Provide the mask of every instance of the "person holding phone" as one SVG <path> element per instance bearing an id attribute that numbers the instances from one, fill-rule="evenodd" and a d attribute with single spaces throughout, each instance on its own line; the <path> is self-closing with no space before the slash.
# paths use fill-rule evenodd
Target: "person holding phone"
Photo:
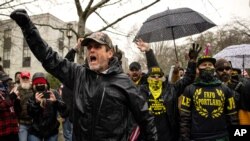
<path id="1" fill-rule="evenodd" d="M 33 121 L 32 125 L 29 131 L 29 139 L 31 139 L 31 141 L 42 141 L 43 139 L 46 141 L 56 141 L 58 140 L 58 136 L 59 122 L 57 119 L 57 113 L 60 112 L 64 111 L 66 107 L 65 103 L 62 101 L 59 95 L 56 90 L 51 90 L 48 82 L 44 74 L 45 73 L 38 72 L 33 75 L 32 80 L 32 87 L 34 92 L 34 96 L 31 97 L 28 102 L 28 114 L 32 117 Z"/>

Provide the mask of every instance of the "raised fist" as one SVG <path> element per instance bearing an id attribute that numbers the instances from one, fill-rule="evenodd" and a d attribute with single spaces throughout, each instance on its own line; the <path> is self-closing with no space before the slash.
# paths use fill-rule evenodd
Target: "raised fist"
<path id="1" fill-rule="evenodd" d="M 15 22 L 16 20 L 16 22 L 22 29 L 26 29 L 25 28 L 30 26 L 31 21 L 28 14 L 27 14 L 26 10 L 22 9 L 18 9 L 14 11 L 13 11 L 10 16 Z"/>
<path id="2" fill-rule="evenodd" d="M 197 44 L 193 43 L 192 46 L 192 48 L 190 48 L 189 53 L 188 55 L 190 59 L 196 60 L 198 56 L 198 55 L 200 52 L 202 48 L 199 44 Z"/>

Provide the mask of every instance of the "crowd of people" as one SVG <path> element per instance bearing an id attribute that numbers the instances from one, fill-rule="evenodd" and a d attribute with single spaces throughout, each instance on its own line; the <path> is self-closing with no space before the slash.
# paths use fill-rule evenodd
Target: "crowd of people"
<path id="1" fill-rule="evenodd" d="M 79 38 L 75 48 L 69 51 L 65 58 L 60 57 L 41 37 L 38 30 L 29 17 L 26 11 L 21 8 L 12 12 L 10 16 L 20 27 L 32 53 L 39 60 L 46 71 L 60 80 L 62 84 L 59 89 L 51 89 L 48 81 L 44 73 L 37 72 L 32 75 L 27 70 L 15 73 L 14 83 L 4 70 L 0 71 L 0 141 L 57 141 L 59 126 L 58 116 L 63 117 L 63 130 L 65 141 L 107 141 L 212 141 L 230 141 L 229 127 L 235 125 L 250 125 L 250 97 L 248 93 L 250 89 L 250 79 L 241 76 L 241 69 L 233 68 L 229 61 L 222 59 L 217 60 L 210 56 L 200 54 L 202 47 L 195 43 L 188 52 L 189 60 L 186 70 L 176 65 L 170 75 L 166 75 L 158 63 L 150 46 L 141 39 L 137 39 L 135 43 L 140 51 L 145 53 L 147 62 L 148 73 L 143 73 L 140 62 L 132 62 L 129 66 L 129 72 L 125 74 L 121 66 L 121 54 L 115 50 L 112 41 L 108 35 L 102 32 L 95 32 L 83 39 Z M 80 47 L 87 47 L 87 55 L 85 64 L 74 63 L 74 57 Z"/>

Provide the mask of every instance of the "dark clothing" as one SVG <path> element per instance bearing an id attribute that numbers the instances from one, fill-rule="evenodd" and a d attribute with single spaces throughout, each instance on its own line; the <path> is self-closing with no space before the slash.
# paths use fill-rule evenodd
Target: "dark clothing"
<path id="1" fill-rule="evenodd" d="M 185 76 L 174 84 L 170 84 L 167 80 L 163 83 L 163 86 L 161 94 L 158 98 L 154 98 L 150 91 L 147 84 L 141 87 L 141 93 L 147 99 L 150 111 L 154 116 L 155 117 L 155 121 L 157 128 L 158 137 L 159 141 L 176 141 L 178 140 L 179 132 L 179 125 L 178 98 L 183 92 L 186 86 L 187 86 L 193 82 L 195 77 L 195 73 L 196 63 L 190 62 L 189 62 Z"/>
<path id="2" fill-rule="evenodd" d="M 30 87 L 30 89 L 24 89 L 19 85 L 17 89 L 19 93 L 20 101 L 19 99 L 20 103 L 20 106 L 21 108 L 18 114 L 18 122 L 21 124 L 27 125 L 31 125 L 32 121 L 32 119 L 28 114 L 27 109 L 27 105 L 28 99 L 33 95 L 33 91 Z"/>
<path id="3" fill-rule="evenodd" d="M 14 94 L 9 94 L 8 92 L 4 91 L 0 91 L 0 140 L 4 138 L 7 138 L 7 136 L 12 135 L 17 135 L 18 133 L 18 124 L 17 117 L 15 111 L 15 105 L 16 95 Z"/>
<path id="4" fill-rule="evenodd" d="M 66 108 L 63 112 L 62 110 L 61 117 L 64 118 L 69 117 L 69 119 L 72 123 L 73 119 L 73 112 L 72 114 L 73 106 L 73 99 L 72 97 L 73 91 L 69 89 L 69 88 L 64 85 L 62 89 L 62 100 L 64 101 L 66 105 Z"/>
<path id="5" fill-rule="evenodd" d="M 72 110 L 73 106 L 73 96 L 72 98 L 73 91 L 67 87 L 68 86 L 63 85 L 62 92 L 62 96 L 61 96 L 63 101 L 65 102 L 67 108 L 66 109 L 66 110 L 61 113 L 61 116 L 64 118 L 69 117 L 70 122 L 74 121 L 73 120 L 73 112 L 72 114 L 73 108 Z M 74 62 L 74 60 L 76 52 L 74 49 L 70 49 L 68 53 L 65 56 L 65 58 L 69 60 L 70 62 Z"/>
<path id="6" fill-rule="evenodd" d="M 238 124 L 236 108 L 233 93 L 230 89 L 219 81 L 216 78 L 213 82 L 207 83 L 198 80 L 194 84 L 190 85 L 186 88 L 184 92 L 183 97 L 181 104 L 181 136 L 184 141 L 195 140 L 210 140 L 222 138 L 228 136 L 228 125 L 234 125 Z"/>
<path id="7" fill-rule="evenodd" d="M 154 123 L 154 118 L 149 114 L 147 105 L 144 99 L 138 95 L 138 91 L 128 76 L 122 73 L 122 69 L 117 59 L 110 60 L 108 72 L 104 74 L 96 73 L 85 66 L 79 65 L 59 57 L 57 53 L 52 50 L 41 38 L 36 27 L 32 24 L 22 29 L 27 42 L 31 50 L 46 70 L 57 78 L 70 89 L 73 89 L 73 126 L 73 139 L 76 141 L 93 141 L 97 140 L 99 141 L 103 140 L 116 141 L 126 141 L 128 138 L 127 129 L 128 111 L 131 111 L 140 127 L 142 132 L 146 132 L 147 136 L 147 140 L 152 141 L 157 140 L 156 129 Z"/>
<path id="8" fill-rule="evenodd" d="M 35 99 L 35 94 L 29 99 L 27 109 L 28 107 L 28 114 L 32 117 L 33 121 L 33 122 L 29 130 L 29 133 L 34 135 L 40 138 L 44 138 L 52 136 L 56 134 L 58 134 L 59 124 L 60 124 L 58 120 L 57 119 L 57 113 L 62 111 L 65 110 L 66 107 L 64 103 L 61 99 L 59 95 L 56 91 L 53 91 L 57 100 L 56 102 L 51 102 L 47 100 L 44 108 L 41 107 L 39 102 L 38 104 Z"/>
<path id="9" fill-rule="evenodd" d="M 250 103 L 249 105 L 250 97 L 250 93 L 249 95 L 250 89 L 250 79 L 248 78 L 241 77 L 238 82 L 231 82 L 235 85 L 229 85 L 230 88 L 238 92 L 239 94 L 240 95 L 236 97 L 239 99 L 238 105 L 240 106 L 238 108 L 246 111 L 250 111 Z"/>

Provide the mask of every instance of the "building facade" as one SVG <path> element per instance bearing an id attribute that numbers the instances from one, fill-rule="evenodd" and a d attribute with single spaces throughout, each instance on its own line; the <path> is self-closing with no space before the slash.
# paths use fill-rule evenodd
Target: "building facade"
<path id="1" fill-rule="evenodd" d="M 24 38 L 20 28 L 18 26 L 13 20 L 4 20 L 0 22 L 0 36 L 2 37 L 0 41 L 0 56 L 1 60 L 0 63 L 3 67 L 5 72 L 9 74 L 11 78 L 14 78 L 14 74 L 18 71 L 23 71 L 25 70 L 31 72 L 32 75 L 36 72 L 46 72 L 42 67 L 40 62 L 34 57 L 29 48 Z M 71 30 L 67 30 L 69 24 L 63 21 L 48 13 L 43 14 L 31 16 L 32 21 L 35 23 L 42 37 L 53 49 L 53 50 L 57 51 L 60 56 L 64 57 L 71 45 L 76 45 L 76 37 L 72 32 L 68 32 Z M 71 22 L 71 28 L 76 29 L 77 27 L 76 22 Z M 72 35 L 67 35 L 70 33 Z"/>

